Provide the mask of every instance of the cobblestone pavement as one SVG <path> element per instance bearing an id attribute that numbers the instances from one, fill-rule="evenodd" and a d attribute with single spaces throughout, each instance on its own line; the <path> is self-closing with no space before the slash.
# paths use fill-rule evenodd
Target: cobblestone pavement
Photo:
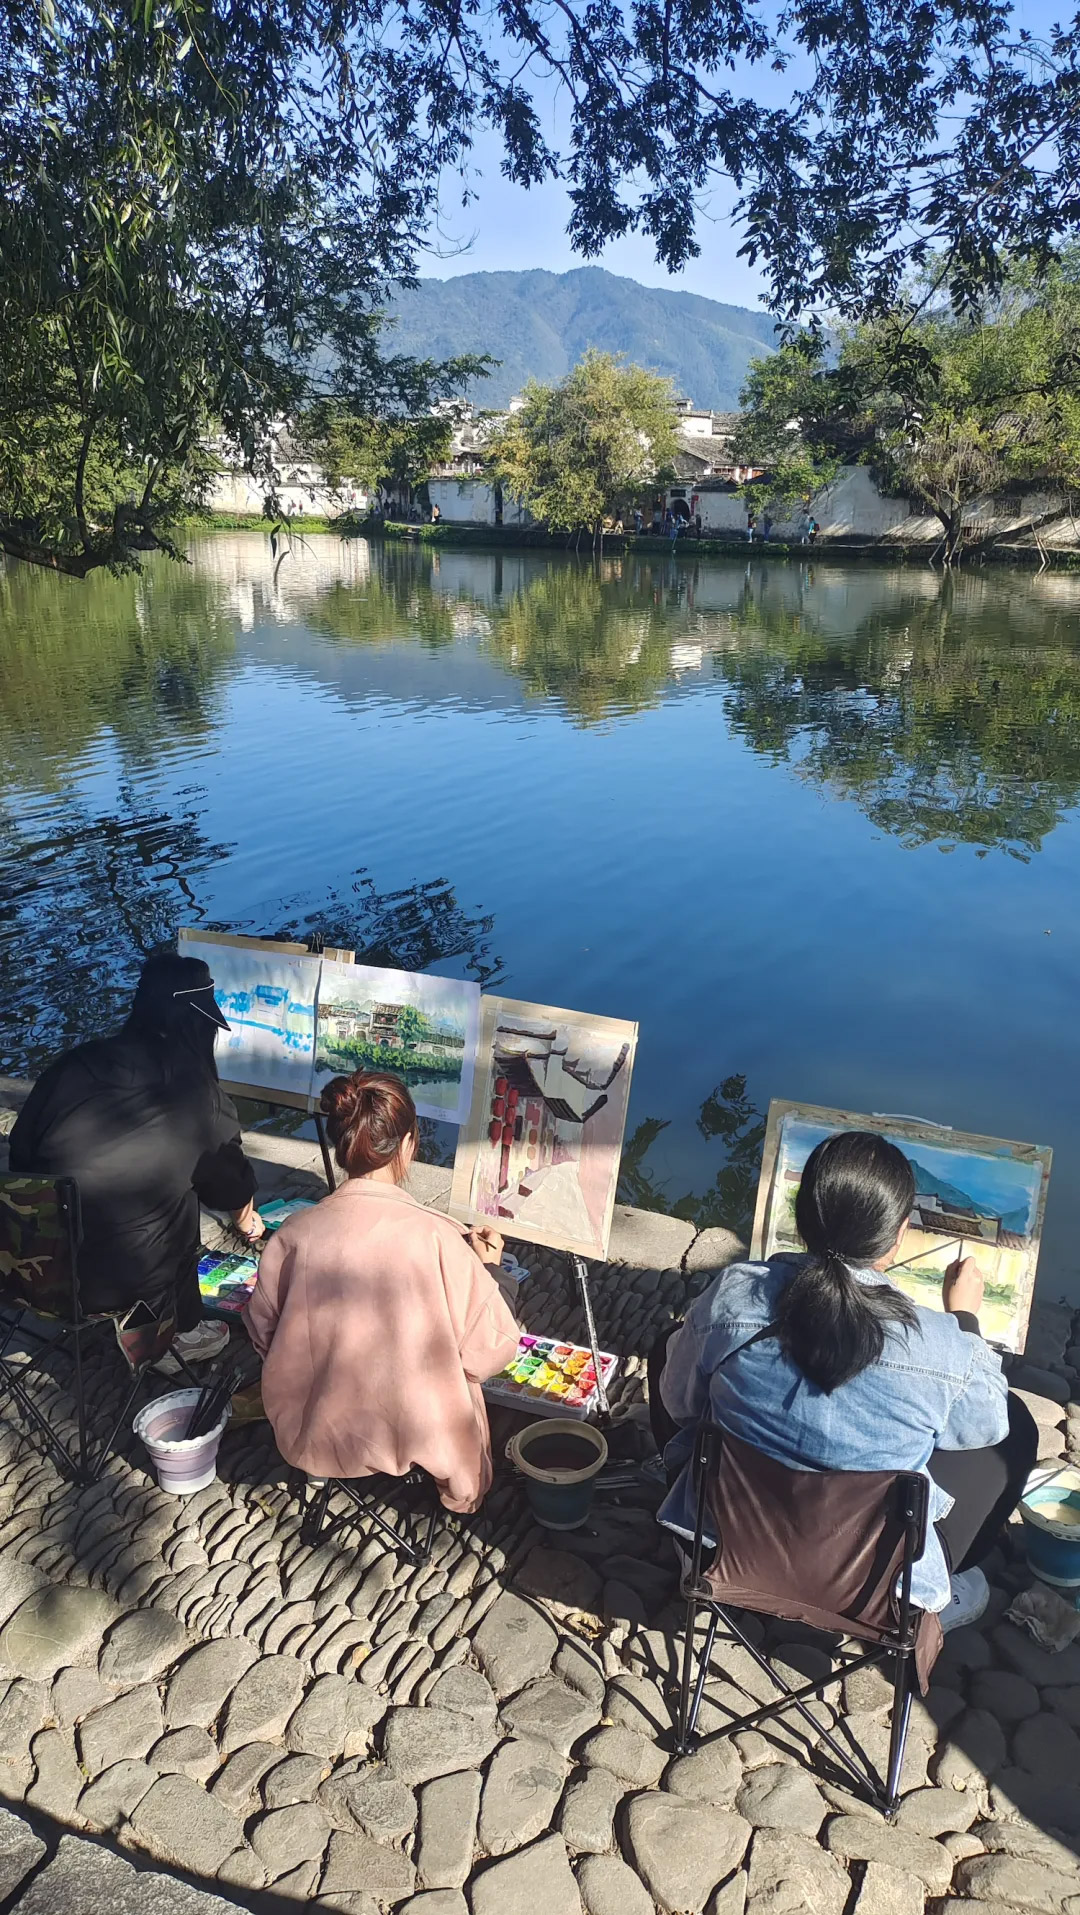
<path id="1" fill-rule="evenodd" d="M 586 1528 L 557 1538 L 534 1525 L 515 1479 L 501 1473 L 480 1518 L 441 1527 L 428 1565 L 412 1570 L 361 1526 L 310 1548 L 266 1425 L 227 1434 L 217 1483 L 187 1500 L 159 1493 L 133 1441 L 92 1490 L 74 1490 L 7 1419 L 0 1424 L 0 1864 L 0 1907 L 25 1914 L 220 1915 L 225 1906 L 282 1910 L 293 1900 L 349 1915 L 593 1915 L 921 1915 L 978 1903 L 970 1915 L 1080 1915 L 1080 1643 L 1050 1656 L 1002 1617 L 1026 1573 L 1011 1548 L 995 1557 L 989 1615 L 949 1639 L 927 1700 L 916 1704 L 896 1828 L 823 1777 L 799 1731 L 779 1726 L 718 1740 L 715 1731 L 759 1695 L 760 1673 L 736 1644 L 720 1644 L 702 1712 L 703 1745 L 687 1759 L 670 1754 L 673 1681 L 683 1619 L 672 1556 L 652 1517 L 656 1496 L 646 1488 L 605 1493 Z M 670 1269 L 614 1263 L 595 1272 L 600 1340 L 625 1356 L 615 1406 L 629 1446 L 648 1451 L 643 1357 L 657 1332 L 711 1276 L 710 1245 L 681 1225 Z M 1026 1361 L 1013 1372 L 1041 1426 L 1044 1456 L 1080 1455 L 1079 1326 L 1065 1305 L 1036 1311 Z M 533 1274 L 521 1297 L 531 1323 L 580 1335 L 581 1316 L 562 1258 L 522 1248 Z M 848 1679 L 844 1700 L 849 1728 L 873 1757 L 885 1753 L 889 1693 L 875 1670 Z M 816 1675 L 829 1652 L 806 1632 L 775 1624 L 767 1637 L 791 1668 Z M 101 1419 L 118 1400 L 123 1378 L 113 1350 L 89 1369 Z M 262 1167 L 265 1185 L 287 1193 L 306 1186 L 282 1153 Z M 50 1401 L 54 1419 L 71 1411 L 58 1388 Z M 663 1218 L 640 1226 L 661 1247 Z"/>

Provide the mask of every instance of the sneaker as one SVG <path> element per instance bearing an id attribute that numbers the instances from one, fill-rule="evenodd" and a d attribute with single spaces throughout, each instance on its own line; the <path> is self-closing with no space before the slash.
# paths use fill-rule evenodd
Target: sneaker
<path id="1" fill-rule="evenodd" d="M 159 1361 L 155 1367 L 166 1374 L 178 1374 L 181 1370 L 175 1356 L 182 1356 L 187 1363 L 199 1363 L 211 1360 L 222 1353 L 229 1341 L 229 1329 L 226 1323 L 206 1319 L 187 1332 L 180 1333 L 174 1338 L 170 1350 Z"/>
<path id="2" fill-rule="evenodd" d="M 951 1578 L 951 1598 L 939 1617 L 944 1634 L 979 1620 L 987 1608 L 990 1592 L 986 1576 L 980 1568 L 975 1567 L 966 1571 L 953 1574 Z"/>

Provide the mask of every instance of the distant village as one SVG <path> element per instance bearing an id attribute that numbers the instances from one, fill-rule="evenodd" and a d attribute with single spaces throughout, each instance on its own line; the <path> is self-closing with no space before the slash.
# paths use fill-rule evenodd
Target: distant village
<path id="1" fill-rule="evenodd" d="M 736 487 L 756 476 L 756 469 L 733 464 L 729 450 L 739 422 L 739 414 L 703 409 L 686 400 L 679 402 L 679 450 L 671 482 L 655 491 L 652 510 L 656 529 L 672 519 L 699 525 L 703 531 L 745 529 L 746 509 Z M 533 522 L 527 507 L 507 498 L 485 469 L 484 444 L 505 415 L 481 412 L 467 401 L 453 403 L 454 428 L 448 458 L 434 468 L 424 484 L 428 517 L 433 510 L 445 524 L 524 526 Z M 280 503 L 285 513 L 336 516 L 343 513 L 399 519 L 420 515 L 413 487 L 407 483 L 385 484 L 373 492 L 344 480 L 334 488 L 284 426 L 276 435 L 275 465 Z M 223 467 L 211 494 L 211 509 L 238 515 L 258 515 L 263 509 L 263 492 L 258 481 L 229 460 L 225 447 L 216 448 Z M 518 410 L 524 402 L 518 397 L 510 400 L 508 413 Z"/>

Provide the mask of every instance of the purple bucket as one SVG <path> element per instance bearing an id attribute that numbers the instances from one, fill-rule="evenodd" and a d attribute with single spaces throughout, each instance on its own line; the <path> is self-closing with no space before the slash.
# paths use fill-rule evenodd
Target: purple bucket
<path id="1" fill-rule="evenodd" d="M 134 1419 L 133 1429 L 146 1448 L 156 1471 L 160 1488 L 165 1492 L 180 1495 L 192 1493 L 208 1486 L 216 1477 L 216 1460 L 221 1438 L 231 1410 L 227 1403 L 217 1426 L 192 1440 L 184 1435 L 202 1391 L 191 1388 L 162 1396 L 142 1408 Z"/>

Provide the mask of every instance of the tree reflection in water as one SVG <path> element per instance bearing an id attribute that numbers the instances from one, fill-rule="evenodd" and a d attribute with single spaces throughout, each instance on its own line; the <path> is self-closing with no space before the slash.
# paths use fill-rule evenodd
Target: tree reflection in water
<path id="1" fill-rule="evenodd" d="M 713 1182 L 702 1192 L 675 1193 L 668 1182 L 660 1183 L 646 1161 L 650 1148 L 671 1121 L 651 1118 L 643 1120 L 625 1141 L 618 1192 L 619 1201 L 641 1208 L 661 1211 L 692 1223 L 699 1230 L 725 1226 L 749 1244 L 765 1129 L 765 1117 L 747 1096 L 746 1077 L 736 1073 L 723 1080 L 704 1101 L 696 1121 L 699 1132 L 707 1141 L 718 1140 L 723 1154 Z"/>

